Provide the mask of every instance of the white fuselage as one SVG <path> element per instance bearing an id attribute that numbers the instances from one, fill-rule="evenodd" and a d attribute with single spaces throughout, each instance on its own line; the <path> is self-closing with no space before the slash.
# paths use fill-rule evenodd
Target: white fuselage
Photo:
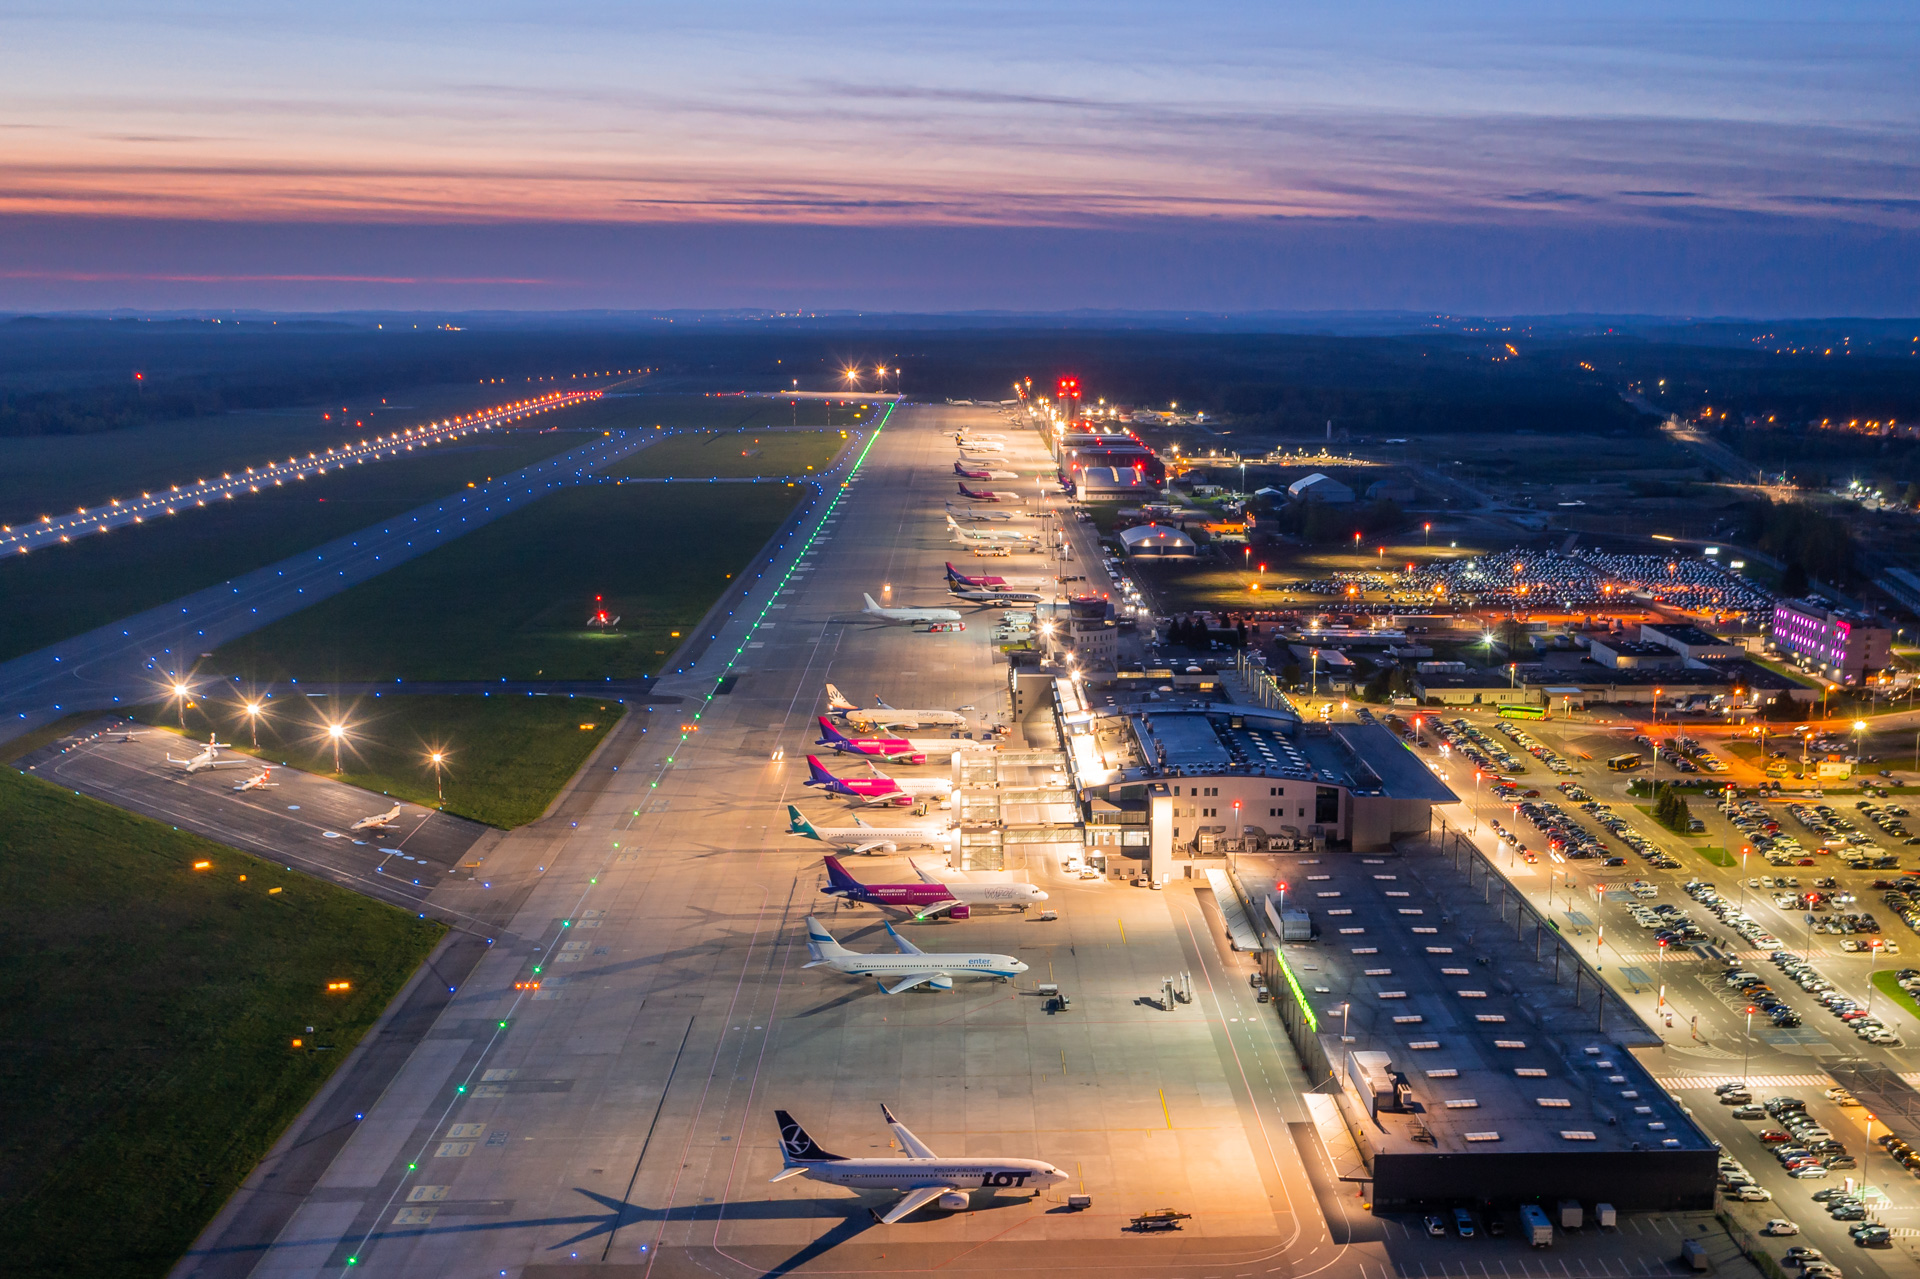
<path id="1" fill-rule="evenodd" d="M 995 748 L 990 742 L 972 739 L 911 739 L 906 739 L 912 752 L 929 756 L 940 755 L 950 756 L 963 751 L 989 751 Z"/>
<path id="2" fill-rule="evenodd" d="M 1044 1161 L 1018 1158 L 875 1158 L 871 1159 L 846 1159 L 808 1166 L 803 1175 L 809 1179 L 853 1189 L 880 1189 L 904 1191 L 926 1186 L 950 1186 L 962 1191 L 982 1188 L 1037 1189 L 1067 1181 L 1068 1175 Z"/>
<path id="3" fill-rule="evenodd" d="M 1033 884 L 1016 882 L 994 883 L 958 883 L 942 878 L 941 883 L 956 900 L 969 905 L 1005 905 L 1020 906 L 1049 899 L 1048 894 Z"/>
<path id="4" fill-rule="evenodd" d="M 850 976 L 885 978 L 901 978 L 934 972 L 949 977 L 1010 978 L 1027 970 L 1027 964 L 1010 956 L 980 953 L 943 953 L 862 954 L 844 953 L 823 958 L 816 964 Z"/>
<path id="5" fill-rule="evenodd" d="M 893 608 L 877 607 L 865 610 L 866 615 L 892 622 L 925 623 L 960 621 L 960 615 L 956 610 L 937 608 Z"/>
<path id="6" fill-rule="evenodd" d="M 964 726 L 965 717 L 953 711 L 885 708 L 858 708 L 843 712 L 843 717 L 848 724 L 865 729 L 880 727 Z"/>
<path id="7" fill-rule="evenodd" d="M 821 841 L 843 849 L 917 847 L 947 847 L 951 842 L 951 832 L 943 828 L 925 827 L 903 827 L 895 828 L 877 827 L 821 828 L 816 826 L 812 829 Z"/>

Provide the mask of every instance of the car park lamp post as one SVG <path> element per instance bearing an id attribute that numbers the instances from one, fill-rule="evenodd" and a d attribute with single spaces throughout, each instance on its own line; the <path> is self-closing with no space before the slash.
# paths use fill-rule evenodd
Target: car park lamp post
<path id="1" fill-rule="evenodd" d="M 1756 1010 L 1756 1006 L 1750 1004 L 1745 1007 L 1746 1027 L 1746 1042 L 1743 1057 L 1742 1084 L 1744 1088 L 1747 1084 L 1749 1076 L 1748 1070 L 1750 1059 L 1752 1036 L 1752 1020 Z"/>
<path id="2" fill-rule="evenodd" d="M 1856 766 L 1861 762 L 1862 754 L 1863 736 L 1867 728 L 1865 720 L 1856 720 L 1853 726 L 1853 730 L 1855 738 L 1855 753 L 1854 762 Z"/>

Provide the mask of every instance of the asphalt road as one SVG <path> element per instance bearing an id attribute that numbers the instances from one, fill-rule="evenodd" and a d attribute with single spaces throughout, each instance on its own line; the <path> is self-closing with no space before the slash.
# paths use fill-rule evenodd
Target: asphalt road
<path id="1" fill-rule="evenodd" d="M 288 1198 L 286 1215 L 229 1213 L 175 1270 L 179 1276 L 618 1274 L 726 1277 L 807 1271 L 1346 1276 L 1556 1276 L 1664 1276 L 1695 1219 L 1652 1217 L 1566 1241 L 1549 1263 L 1514 1240 L 1430 1240 L 1398 1218 L 1357 1239 L 1337 1186 L 1308 1175 L 1326 1159 L 1296 1128 L 1307 1119 L 1296 1058 L 1248 987 L 1246 961 L 1223 950 L 1207 897 L 1181 881 L 1159 893 L 1063 875 L 1060 844 L 1014 843 L 969 827 L 962 857 L 1044 885 L 1057 921 L 994 912 L 907 929 L 926 950 L 1014 953 L 1031 966 L 1019 983 L 959 982 L 952 992 L 887 997 L 866 983 L 807 969 L 801 921 L 814 911 L 854 950 L 888 945 L 874 910 L 840 909 L 821 893 L 820 848 L 787 835 L 784 804 L 843 825 L 847 809 L 802 787 L 824 681 L 896 704 L 968 708 L 976 732 L 1008 718 L 1007 670 L 988 642 L 990 613 L 961 633 L 929 634 L 860 617 L 859 595 L 889 586 L 893 603 L 946 605 L 939 564 L 954 555 L 943 523 L 954 449 L 938 430 L 962 422 L 1003 432 L 1038 465 L 1038 443 L 994 410 L 915 408 L 895 412 L 851 477 L 836 476 L 753 573 L 658 690 L 683 697 L 680 732 L 626 738 L 554 817 L 501 838 L 487 854 L 493 875 L 529 885 L 508 944 L 490 948 L 311 1187 Z M 825 1145 L 857 1154 L 887 1151 L 883 1101 L 936 1150 L 1045 1156 L 1076 1179 L 1041 1197 L 979 1193 L 966 1212 L 925 1212 L 895 1226 L 876 1226 L 865 1209 L 890 1202 L 796 1179 L 768 1185 L 779 1164 L 771 1109 L 790 1108 Z M 1196 1213 L 1176 1237 L 1138 1237 L 1124 1230 L 1133 1213 L 1170 1204 Z M 1191 972 L 1197 999 L 1164 1012 L 1141 1002 L 1173 972 Z M 455 877 L 431 895 L 436 907 L 469 913 L 487 890 Z M 1032 988 L 1052 980 L 1074 994 L 1072 1012 L 1051 1015 Z M 876 880 L 912 873 L 904 859 L 869 857 L 855 870 Z M 1043 740 L 1007 782 L 1025 786 L 1046 752 Z M 1095 1206 L 1074 1213 L 1063 1195 L 1085 1189 Z M 873 812 L 877 827 L 915 819 Z"/>
<path id="2" fill-rule="evenodd" d="M 659 434 L 621 433 L 605 437 L 515 473 L 426 504 L 277 563 L 1 664 L 0 669 L 0 742 L 74 712 L 145 703 L 166 697 L 172 684 L 216 647 L 406 562 L 559 489 L 593 480 L 595 471 L 664 437 Z"/>

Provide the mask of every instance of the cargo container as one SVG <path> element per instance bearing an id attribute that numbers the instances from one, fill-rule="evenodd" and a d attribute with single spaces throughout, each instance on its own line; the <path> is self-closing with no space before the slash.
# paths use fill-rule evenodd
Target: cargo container
<path id="1" fill-rule="evenodd" d="M 1553 1238 L 1552 1226 L 1545 1212 L 1538 1205 L 1522 1205 L 1519 1210 L 1522 1232 L 1532 1246 L 1536 1248 L 1552 1246 Z"/>

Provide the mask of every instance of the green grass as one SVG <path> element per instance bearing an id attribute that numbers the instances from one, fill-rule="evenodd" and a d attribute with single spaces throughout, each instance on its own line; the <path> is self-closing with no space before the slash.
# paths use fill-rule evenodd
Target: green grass
<path id="1" fill-rule="evenodd" d="M 437 924 L 6 769 L 0 774 L 0 1066 L 8 1121 L 0 1129 L 0 1251 L 12 1276 L 162 1276 L 397 993 L 445 930 Z M 352 983 L 349 994 L 327 995 L 324 985 L 340 979 Z M 294 1036 L 331 1051 L 293 1051 Z"/>
<path id="2" fill-rule="evenodd" d="M 597 485 L 562 491 L 306 610 L 220 648 L 206 666 L 264 684 L 288 679 L 570 679 L 631 678 L 654 673 L 692 627 L 775 532 L 804 491 L 800 486 L 770 485 Z M 620 623 L 612 634 L 585 628 L 597 599 Z"/>
<path id="3" fill-rule="evenodd" d="M 1920 1002 L 1897 984 L 1896 969 L 1883 969 L 1873 973 L 1871 978 L 1872 984 L 1879 992 L 1892 1000 L 1911 1015 L 1920 1018 Z"/>
<path id="4" fill-rule="evenodd" d="M 333 774 L 333 753 L 323 725 L 337 721 L 352 726 L 341 756 L 341 781 L 430 807 L 440 807 L 429 755 L 436 750 L 447 756 L 442 772 L 445 811 L 507 830 L 537 819 L 627 708 L 611 699 L 513 696 L 386 696 L 349 699 L 309 698 L 282 689 L 259 723 L 260 758 L 317 773 Z M 250 731 L 237 696 L 197 704 L 186 712 L 187 733 L 203 739 L 212 731 L 250 750 Z M 136 718 L 176 729 L 181 724 L 177 705 L 141 707 Z"/>
<path id="5" fill-rule="evenodd" d="M 672 477 L 784 477 L 822 470 L 848 441 L 840 430 L 758 431 L 745 430 L 674 436 L 660 441 L 615 467 L 613 473 L 629 477 L 649 478 Z"/>
<path id="6" fill-rule="evenodd" d="M 1727 868 L 1733 867 L 1737 861 L 1725 848 L 1710 846 L 1708 847 L 1697 847 L 1693 850 L 1710 863 L 1720 867 Z"/>
<path id="7" fill-rule="evenodd" d="M 28 652 L 274 562 L 423 503 L 581 445 L 586 436 L 522 432 L 485 435 L 428 449 L 419 456 L 379 462 L 139 526 L 0 560 L 0 661 Z"/>

